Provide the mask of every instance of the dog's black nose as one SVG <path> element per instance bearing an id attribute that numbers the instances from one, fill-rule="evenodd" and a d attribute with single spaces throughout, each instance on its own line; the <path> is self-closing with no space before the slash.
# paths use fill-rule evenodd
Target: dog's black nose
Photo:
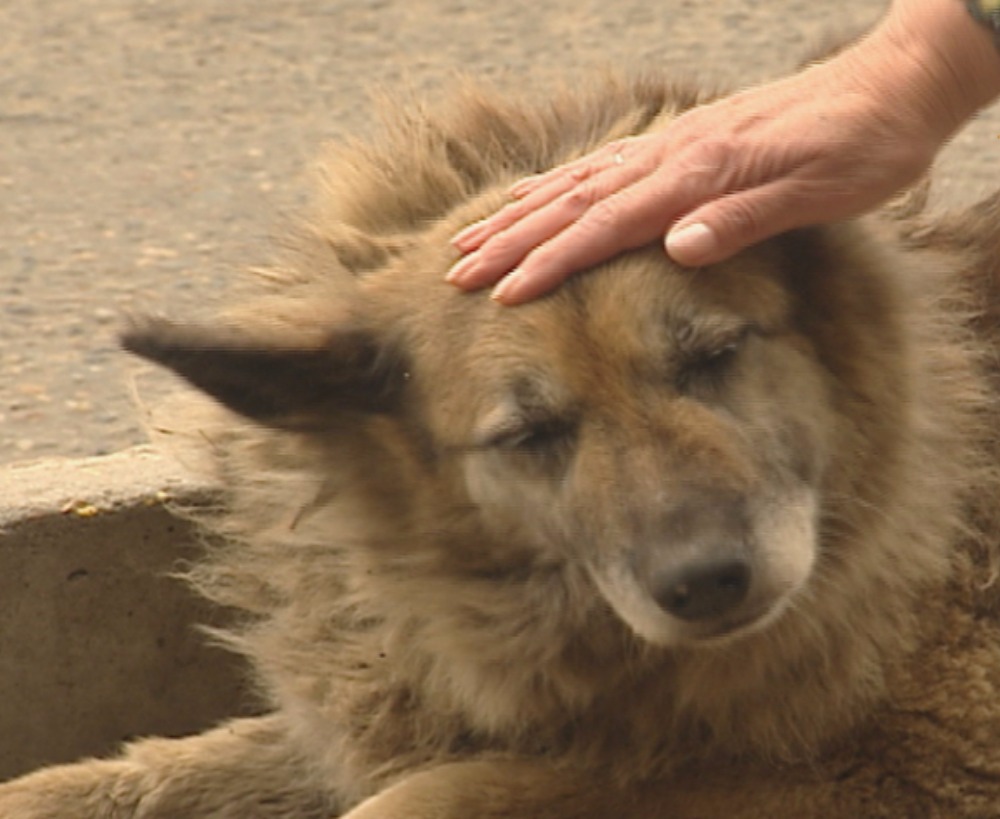
<path id="1" fill-rule="evenodd" d="M 739 557 L 731 557 L 726 559 L 704 560 L 688 564 L 669 571 L 664 571 L 654 578 L 652 593 L 660 606 L 675 617 L 687 621 L 702 621 L 724 616 L 742 603 L 746 597 L 751 583 L 751 567 L 748 561 Z"/>

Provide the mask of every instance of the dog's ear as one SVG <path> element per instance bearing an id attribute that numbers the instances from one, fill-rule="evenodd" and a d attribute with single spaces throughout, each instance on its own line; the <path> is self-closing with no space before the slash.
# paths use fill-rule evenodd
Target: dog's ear
<path id="1" fill-rule="evenodd" d="M 376 333 L 346 321 L 322 332 L 302 332 L 302 328 L 280 325 L 262 333 L 233 327 L 175 323 L 162 318 L 134 319 L 120 337 L 124 349 L 165 366 L 231 410 L 263 424 L 289 428 L 313 427 L 329 414 L 346 411 L 381 413 L 392 411 L 407 376 L 401 356 L 394 355 Z"/>

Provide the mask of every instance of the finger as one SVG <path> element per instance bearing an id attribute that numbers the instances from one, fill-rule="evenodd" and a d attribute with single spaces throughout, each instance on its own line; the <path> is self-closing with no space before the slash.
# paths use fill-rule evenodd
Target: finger
<path id="1" fill-rule="evenodd" d="M 821 221 L 823 214 L 814 212 L 815 206 L 809 205 L 810 197 L 786 181 L 777 181 L 759 187 L 725 196 L 698 207 L 671 229 L 665 238 L 665 245 L 668 255 L 679 264 L 692 267 L 712 264 L 725 260 L 741 250 L 788 230 Z"/>
<path id="2" fill-rule="evenodd" d="M 555 182 L 567 178 L 580 182 L 608 167 L 612 162 L 608 160 L 603 151 L 598 151 L 556 167 L 546 172 L 523 178 L 514 183 L 508 190 L 509 195 L 517 199 L 521 199 Z"/>
<path id="3" fill-rule="evenodd" d="M 633 183 L 636 175 L 643 172 L 639 166 L 616 165 L 603 173 L 570 187 L 560 195 L 538 207 L 525 199 L 525 212 L 506 229 L 495 231 L 486 236 L 473 255 L 459 261 L 448 273 L 446 280 L 464 288 L 473 289 L 491 284 L 497 281 L 525 258 L 532 249 L 550 240 L 578 220 L 596 205 L 601 210 L 600 203 Z M 532 195 L 529 200 L 537 196 L 541 202 L 541 193 Z M 491 220 L 500 217 L 498 212 Z"/>
<path id="4" fill-rule="evenodd" d="M 700 208 L 703 203 L 718 199 L 733 181 L 733 169 L 711 152 L 706 154 L 702 143 L 691 143 L 689 155 L 682 151 L 672 153 L 670 170 L 664 165 L 654 165 L 642 178 L 601 200 L 551 238 L 533 249 L 508 279 L 504 280 L 494 292 L 494 297 L 503 304 L 519 304 L 547 291 L 567 278 L 570 273 L 598 264 L 625 250 L 635 248 L 663 238 L 668 226 L 677 219 Z M 699 258 L 698 253 L 710 254 L 715 248 L 695 247 L 685 262 Z M 720 219 L 734 222 L 739 219 L 738 202 L 731 215 L 721 212 Z M 684 224 L 690 226 L 700 222 L 689 215 L 684 217 Z"/>
<path id="5" fill-rule="evenodd" d="M 532 212 L 541 208 L 567 191 L 576 183 L 570 176 L 554 177 L 548 185 L 532 194 L 514 202 L 509 203 L 491 215 L 468 226 L 451 238 L 451 243 L 464 253 L 475 251 L 494 235 L 506 230 Z"/>
<path id="6" fill-rule="evenodd" d="M 551 177 L 558 175 L 563 169 L 558 168 L 544 173 L 534 174 L 520 179 L 508 188 L 507 193 L 515 199 L 520 199 L 529 194 L 540 186 L 545 184 Z"/>
<path id="7" fill-rule="evenodd" d="M 574 187 L 594 177 L 620 168 L 622 172 L 617 182 L 618 187 L 628 184 L 642 174 L 647 163 L 636 161 L 639 157 L 633 157 L 630 163 L 626 158 L 625 150 L 631 151 L 630 142 L 635 140 L 617 140 L 577 160 L 558 167 L 546 173 L 522 180 L 526 187 L 521 188 L 517 182 L 510 192 L 518 200 L 505 206 L 491 216 L 470 225 L 454 236 L 451 241 L 455 247 L 465 253 L 476 250 L 490 237 L 508 228 L 528 214 L 547 205 Z"/>
<path id="8" fill-rule="evenodd" d="M 556 167 L 546 172 L 529 176 L 517 181 L 508 189 L 508 193 L 516 199 L 520 199 L 561 178 L 568 175 L 578 182 L 582 181 L 606 169 L 610 166 L 623 164 L 633 153 L 631 143 L 636 141 L 635 136 L 612 141 L 585 155 Z"/>
<path id="9" fill-rule="evenodd" d="M 555 167 L 545 172 L 532 175 L 518 180 L 508 188 L 507 193 L 515 199 L 522 199 L 551 184 L 565 178 L 576 179 L 578 182 L 582 175 L 587 176 L 584 170 L 591 159 L 590 155 Z"/>
<path id="10" fill-rule="evenodd" d="M 589 182 L 586 190 L 581 190 L 581 186 L 575 186 L 545 206 L 528 212 L 507 229 L 491 233 L 473 253 L 460 260 L 447 274 L 447 281 L 465 289 L 475 289 L 492 284 L 510 272 L 534 248 L 546 242 L 569 226 L 601 193 Z"/>
<path id="11" fill-rule="evenodd" d="M 599 201 L 578 218 L 567 223 L 563 229 L 530 252 L 516 269 L 498 285 L 493 294 L 496 300 L 509 305 L 520 304 L 549 291 L 563 281 L 572 273 L 600 263 L 625 250 L 645 245 L 661 237 L 672 216 L 666 209 L 660 186 L 656 181 L 647 178 Z"/>
<path id="12" fill-rule="evenodd" d="M 514 306 L 525 303 L 552 291 L 571 274 L 558 269 L 551 269 L 539 274 L 524 276 L 516 269 L 500 280 L 491 293 L 491 299 L 507 306 Z"/>

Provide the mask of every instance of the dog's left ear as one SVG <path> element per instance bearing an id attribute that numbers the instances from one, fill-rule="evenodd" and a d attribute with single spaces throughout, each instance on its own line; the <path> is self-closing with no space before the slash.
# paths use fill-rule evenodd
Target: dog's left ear
<path id="1" fill-rule="evenodd" d="M 303 333 L 290 326 L 260 334 L 239 328 L 176 323 L 160 318 L 135 319 L 121 336 L 121 344 L 127 350 L 169 368 L 193 385 L 230 409 L 260 423 L 280 427 L 312 427 L 331 413 L 349 411 L 384 413 L 393 410 L 407 376 L 401 357 L 393 354 L 375 332 L 347 322 L 321 333 Z"/>

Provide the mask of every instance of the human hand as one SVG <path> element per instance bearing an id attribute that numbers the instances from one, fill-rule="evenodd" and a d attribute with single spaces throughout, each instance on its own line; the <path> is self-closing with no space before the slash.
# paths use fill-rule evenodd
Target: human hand
<path id="1" fill-rule="evenodd" d="M 449 271 L 449 281 L 467 290 L 498 283 L 493 296 L 506 305 L 524 302 L 553 288 L 571 273 L 665 236 L 666 252 L 681 265 L 696 266 L 720 261 L 749 245 L 794 227 L 853 216 L 868 210 L 919 177 L 926 170 L 940 146 L 974 108 L 966 111 L 948 95 L 944 82 L 918 51 L 900 47 L 891 35 L 872 36 L 830 60 L 788 78 L 751 89 L 686 112 L 659 131 L 617 141 L 547 173 L 520 181 L 511 190 L 514 201 L 493 215 L 464 229 L 452 241 L 466 255 Z"/>

